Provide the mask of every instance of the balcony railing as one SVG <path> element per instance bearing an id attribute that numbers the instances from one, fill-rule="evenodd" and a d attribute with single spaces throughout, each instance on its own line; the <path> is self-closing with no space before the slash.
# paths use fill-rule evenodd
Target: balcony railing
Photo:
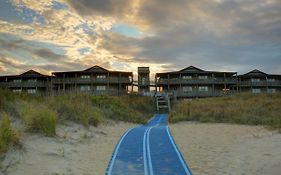
<path id="1" fill-rule="evenodd" d="M 90 83 L 97 84 L 115 83 L 124 83 L 129 84 L 133 82 L 128 78 L 122 77 L 121 78 L 115 77 L 111 77 L 107 78 L 84 78 L 86 79 L 78 78 L 56 78 L 51 81 L 55 84 L 64 84 L 62 83 L 71 84 L 76 84 L 74 83 L 81 84 L 92 84 Z"/>
<path id="2" fill-rule="evenodd" d="M 225 93 L 222 91 L 215 90 L 213 91 L 186 91 L 178 90 L 173 92 L 177 97 L 208 97 L 219 96 L 223 96 L 228 94 L 231 92 Z"/>
<path id="3" fill-rule="evenodd" d="M 160 78 L 157 82 L 157 84 L 222 84 L 226 83 L 231 84 L 236 84 L 237 82 L 237 80 L 232 78 L 217 78 L 211 79 L 213 78 L 205 79 L 197 79 L 199 78 L 187 79 L 176 78 L 166 79 Z"/>
<path id="4" fill-rule="evenodd" d="M 238 83 L 240 84 L 238 85 L 245 86 L 281 86 L 281 81 L 273 81 L 275 82 L 263 81 L 256 82 L 248 81 L 243 81 Z"/>
<path id="5" fill-rule="evenodd" d="M 1 82 L 1 86 L 4 87 L 13 87 L 17 88 L 18 86 L 18 88 L 23 87 L 47 87 L 49 84 L 46 82 L 39 81 L 33 82 L 24 81 L 20 82 Z"/>

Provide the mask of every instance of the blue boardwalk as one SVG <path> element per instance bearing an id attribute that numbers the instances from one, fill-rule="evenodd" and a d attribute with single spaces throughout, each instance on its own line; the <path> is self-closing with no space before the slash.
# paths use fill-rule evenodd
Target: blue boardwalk
<path id="1" fill-rule="evenodd" d="M 167 115 L 163 114 L 155 115 L 149 123 L 129 130 L 124 134 L 116 146 L 110 162 L 107 169 L 106 175 L 190 175 L 192 174 L 176 145 L 170 133 L 169 129 L 167 125 Z"/>

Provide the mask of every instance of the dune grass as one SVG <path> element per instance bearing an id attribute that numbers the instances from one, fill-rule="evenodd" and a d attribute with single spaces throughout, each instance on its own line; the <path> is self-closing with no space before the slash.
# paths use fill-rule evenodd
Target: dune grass
<path id="1" fill-rule="evenodd" d="M 11 127 L 11 123 L 10 116 L 7 115 L 9 114 L 3 113 L 0 116 L 1 116 L 0 125 L 0 155 L 4 153 L 8 150 L 9 146 L 14 145 L 18 145 L 19 143 L 19 136 L 18 132 L 17 132 Z"/>
<path id="2" fill-rule="evenodd" d="M 145 123 L 148 118 L 152 116 L 155 110 L 155 105 L 152 97 L 143 97 L 134 95 L 122 96 L 105 96 L 107 95 L 98 96 L 91 94 L 87 94 L 79 93 L 56 96 L 29 96 L 25 94 L 18 94 L 3 90 L 0 90 L 0 112 L 4 112 L 14 117 L 17 117 L 23 120 L 29 131 L 42 132 L 47 136 L 51 136 L 55 135 L 55 127 L 57 123 L 69 120 L 80 123 L 87 127 L 90 125 L 96 126 L 100 123 L 109 119 L 113 120 L 138 123 Z"/>
<path id="3" fill-rule="evenodd" d="M 91 94 L 71 94 L 55 96 L 29 96 L 25 94 L 12 93 L 11 91 L 4 90 L 0 90 L 0 122 L 2 118 L 2 123 L 0 127 L 0 154 L 6 152 L 9 146 L 18 141 L 17 133 L 11 127 L 11 118 L 18 118 L 25 125 L 26 131 L 31 132 L 42 133 L 47 136 L 56 136 L 56 128 L 57 124 L 68 120 L 83 124 L 85 127 L 89 127 L 90 125 L 97 126 L 101 123 L 111 120 L 139 123 L 144 123 L 155 113 L 155 105 L 152 97 L 143 97 L 134 95 L 122 96 L 98 96 Z"/>
<path id="4" fill-rule="evenodd" d="M 253 94 L 244 93 L 240 94 L 237 94 L 233 96 L 214 98 L 196 99 L 189 101 L 182 100 L 177 102 L 173 108 L 170 119 L 171 122 L 188 121 L 213 122 L 226 123 L 232 123 L 254 125 L 265 125 L 269 126 L 273 128 L 277 128 L 281 129 L 281 93 L 277 94 Z"/>

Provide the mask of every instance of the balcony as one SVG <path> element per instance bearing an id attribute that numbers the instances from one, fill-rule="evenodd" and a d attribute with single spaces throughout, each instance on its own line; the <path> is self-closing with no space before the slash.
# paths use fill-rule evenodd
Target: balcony
<path id="1" fill-rule="evenodd" d="M 126 84 L 130 84 L 132 83 L 130 79 L 125 77 L 120 77 L 122 78 L 116 77 L 111 77 L 107 78 L 84 78 L 86 79 L 78 78 L 55 78 L 51 81 L 55 84 L 64 84 L 62 83 L 69 84 L 108 84 L 106 83 L 113 84 L 123 83 Z"/>
<path id="2" fill-rule="evenodd" d="M 21 88 L 36 87 L 47 87 L 48 85 L 48 83 L 47 82 L 39 81 L 33 82 L 23 81 L 21 82 L 4 82 L 0 83 L 3 85 L 1 85 L 2 87 L 13 88 L 11 87 L 17 88 Z"/>
<path id="3" fill-rule="evenodd" d="M 222 91 L 217 91 L 219 90 L 211 91 L 191 91 L 187 92 L 180 90 L 176 91 L 174 91 L 174 94 L 178 97 L 183 97 L 181 98 L 188 97 L 190 98 L 195 97 L 207 97 L 222 96 L 227 95 Z"/>
<path id="4" fill-rule="evenodd" d="M 157 82 L 157 84 L 161 85 L 164 84 L 176 84 L 174 85 L 181 84 L 226 84 L 236 84 L 237 82 L 235 78 L 217 78 L 211 79 L 213 78 L 205 79 L 200 79 L 196 78 L 190 79 L 184 79 L 178 78 L 166 79 L 160 78 Z"/>
<path id="5" fill-rule="evenodd" d="M 249 81 L 241 81 L 240 84 L 240 86 L 281 86 L 281 81 L 276 81 L 272 82 L 264 81 L 255 82 Z"/>

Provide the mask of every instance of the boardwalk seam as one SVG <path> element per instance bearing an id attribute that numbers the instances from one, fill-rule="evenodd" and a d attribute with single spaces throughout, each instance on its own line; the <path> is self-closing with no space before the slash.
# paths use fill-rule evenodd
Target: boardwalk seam
<path id="1" fill-rule="evenodd" d="M 147 133 L 149 129 L 150 128 L 146 128 L 146 130 L 144 134 L 143 141 L 143 154 L 144 168 L 144 175 L 148 175 L 148 171 L 147 158 L 147 154 L 146 156 L 147 152 L 146 150 L 147 146 L 146 141 Z"/>
<path id="2" fill-rule="evenodd" d="M 111 175 L 112 169 L 115 162 L 116 157 L 119 150 L 121 144 L 123 140 L 132 129 L 135 129 L 133 128 L 130 129 L 122 136 L 117 145 L 113 154 L 112 158 L 110 162 L 110 165 L 106 174 L 109 175 Z"/>
<path id="3" fill-rule="evenodd" d="M 187 175 L 192 175 L 192 174 L 188 167 L 187 166 L 187 165 L 178 149 L 170 133 L 169 128 L 170 127 L 166 126 L 166 130 L 168 134 L 170 140 L 174 148 L 181 163 Z"/>
<path id="4" fill-rule="evenodd" d="M 147 137 L 147 143 L 148 157 L 149 170 L 149 174 L 152 175 L 154 174 L 153 171 L 152 161 L 150 151 L 150 144 L 149 137 L 151 129 L 155 127 L 156 126 L 152 127 L 151 127 L 148 132 Z M 156 127 L 158 125 L 157 123 Z"/>

